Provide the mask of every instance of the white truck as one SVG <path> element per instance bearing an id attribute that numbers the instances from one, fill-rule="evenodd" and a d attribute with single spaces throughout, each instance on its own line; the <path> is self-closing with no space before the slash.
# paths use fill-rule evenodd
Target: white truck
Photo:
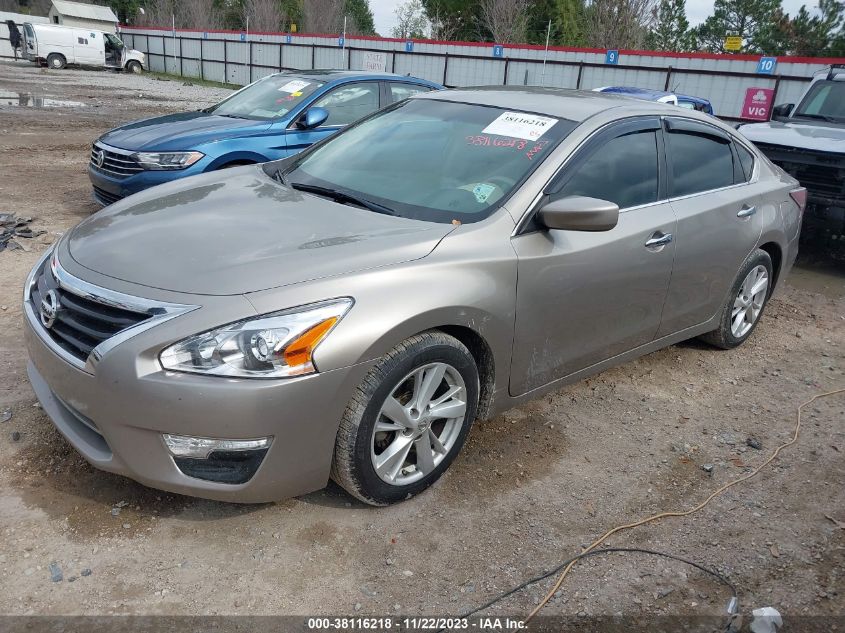
<path id="1" fill-rule="evenodd" d="M 117 35 L 97 30 L 49 24 L 28 23 L 23 24 L 24 55 L 28 60 L 47 65 L 50 69 L 61 69 L 70 64 L 86 66 L 122 69 L 135 73 L 141 73 L 145 67 L 145 54 L 139 51 L 127 48 Z"/>

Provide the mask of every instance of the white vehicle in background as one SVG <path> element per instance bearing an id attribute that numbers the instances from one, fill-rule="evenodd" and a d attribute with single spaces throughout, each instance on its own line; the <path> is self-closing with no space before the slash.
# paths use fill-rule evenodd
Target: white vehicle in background
<path id="1" fill-rule="evenodd" d="M 24 55 L 28 60 L 47 65 L 50 69 L 61 69 L 70 64 L 98 67 L 124 69 L 134 73 L 141 73 L 145 67 L 145 54 L 139 51 L 127 48 L 117 35 L 97 30 L 47 24 L 35 24 L 27 22 L 23 24 Z"/>

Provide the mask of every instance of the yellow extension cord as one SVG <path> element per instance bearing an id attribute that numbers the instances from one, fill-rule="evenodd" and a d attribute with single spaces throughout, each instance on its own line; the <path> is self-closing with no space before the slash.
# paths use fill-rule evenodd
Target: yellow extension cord
<path id="1" fill-rule="evenodd" d="M 689 510 L 664 512 L 650 516 L 632 523 L 618 526 L 609 530 L 581 552 L 585 553 L 595 549 L 611 536 L 617 533 L 669 517 L 683 517 L 691 515 L 699 511 L 714 499 L 730 488 L 748 480 L 754 477 L 777 457 L 781 451 L 795 443 L 799 437 L 801 426 L 802 410 L 809 405 L 817 400 L 838 394 L 845 393 L 845 388 L 840 388 L 835 390 L 818 394 L 800 405 L 797 409 L 797 417 L 793 436 L 789 441 L 777 447 L 773 453 L 761 464 L 749 473 L 720 487 L 699 504 Z M 559 589 L 570 571 L 578 561 L 577 559 L 569 563 L 563 570 L 552 588 L 525 619 L 526 624 L 544 607 Z"/>

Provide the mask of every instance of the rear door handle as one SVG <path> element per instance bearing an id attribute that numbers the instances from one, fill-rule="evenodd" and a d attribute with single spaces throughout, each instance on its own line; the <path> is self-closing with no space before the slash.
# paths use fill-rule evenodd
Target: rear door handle
<path id="1" fill-rule="evenodd" d="M 645 247 L 650 248 L 655 248 L 659 247 L 664 246 L 672 242 L 674 236 L 670 233 L 666 233 L 656 232 L 645 243 Z"/>
<path id="2" fill-rule="evenodd" d="M 741 209 L 737 213 L 737 217 L 741 218 L 750 217 L 756 213 L 756 206 L 743 205 Z"/>

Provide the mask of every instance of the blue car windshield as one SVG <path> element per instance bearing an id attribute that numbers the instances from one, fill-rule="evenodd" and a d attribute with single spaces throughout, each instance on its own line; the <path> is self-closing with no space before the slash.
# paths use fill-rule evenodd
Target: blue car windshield
<path id="1" fill-rule="evenodd" d="M 282 117 L 295 108 L 325 83 L 308 78 L 298 77 L 287 74 L 280 74 L 266 77 L 242 89 L 218 104 L 208 109 L 209 113 L 237 118 L 268 120 Z"/>
<path id="2" fill-rule="evenodd" d="M 281 177 L 290 186 L 347 200 L 351 197 L 378 207 L 383 211 L 406 217 L 439 222 L 475 222 L 488 216 L 522 183 L 576 125 L 570 120 L 532 113 L 509 111 L 502 108 L 428 99 L 409 99 L 348 128 L 312 151 L 307 151 Z"/>

